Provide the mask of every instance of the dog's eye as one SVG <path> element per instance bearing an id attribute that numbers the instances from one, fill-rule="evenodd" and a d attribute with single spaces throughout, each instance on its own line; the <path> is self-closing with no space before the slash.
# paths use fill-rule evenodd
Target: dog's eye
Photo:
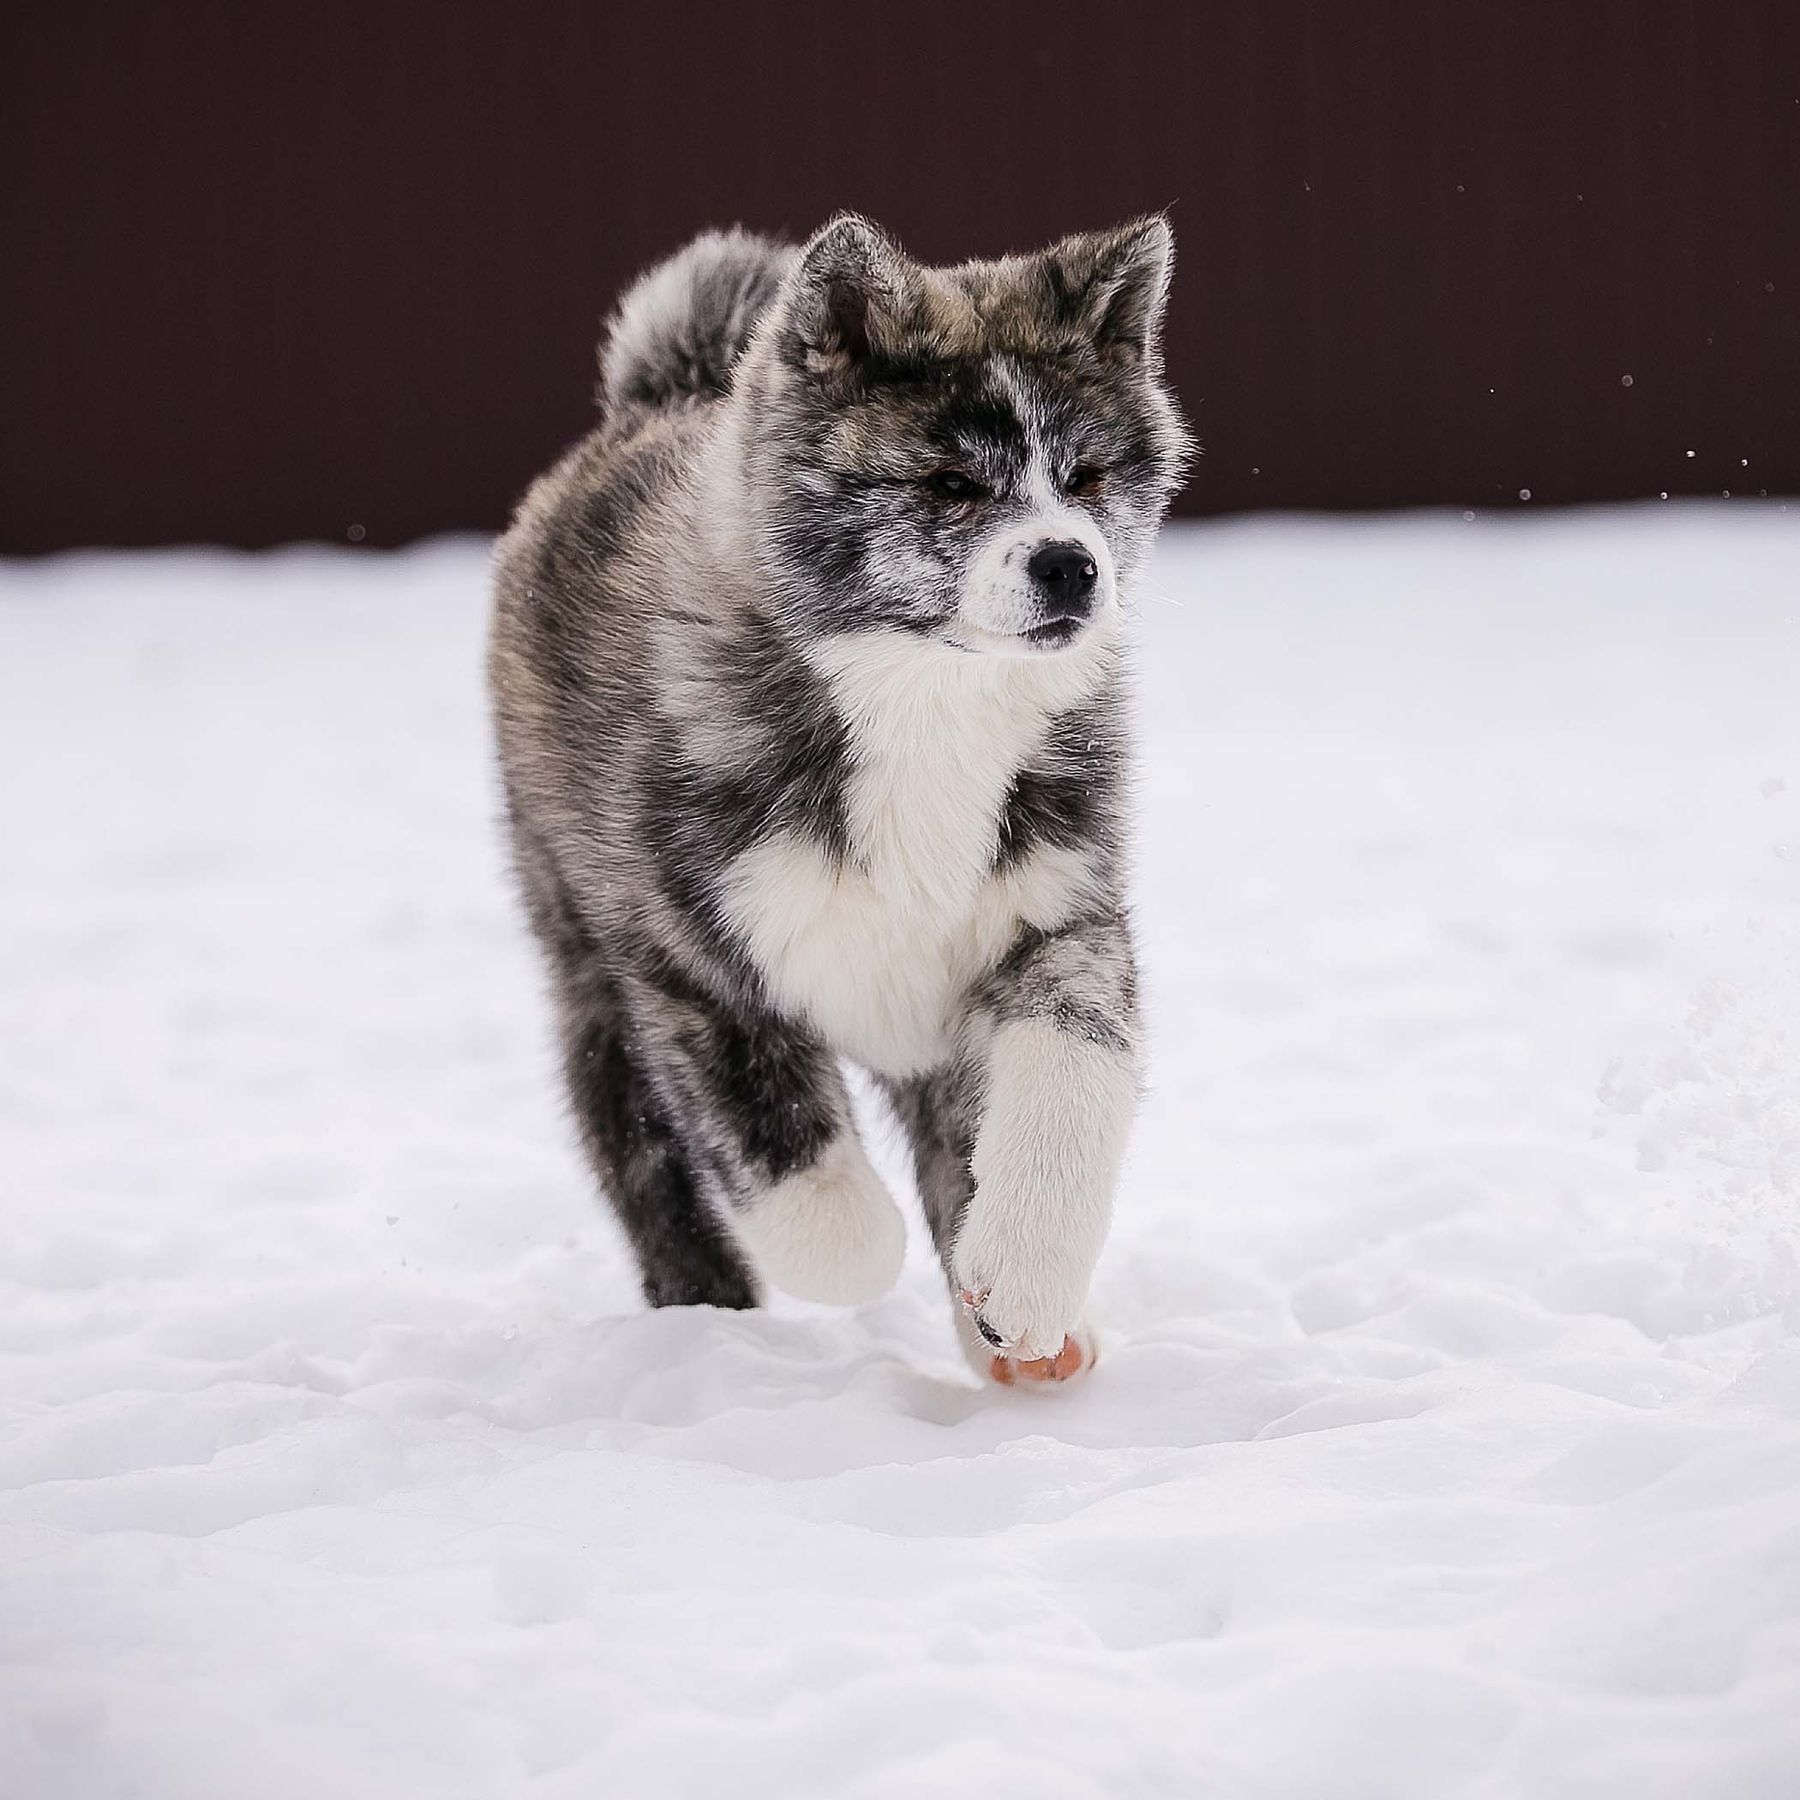
<path id="1" fill-rule="evenodd" d="M 1104 483 L 1105 471 L 1092 465 L 1078 465 L 1066 476 L 1063 485 L 1066 492 L 1072 495 L 1090 495 L 1098 492 Z"/>
<path id="2" fill-rule="evenodd" d="M 955 501 L 968 501 L 983 497 L 987 491 L 984 486 L 963 470 L 947 468 L 936 471 L 927 478 L 927 485 L 939 498 Z"/>

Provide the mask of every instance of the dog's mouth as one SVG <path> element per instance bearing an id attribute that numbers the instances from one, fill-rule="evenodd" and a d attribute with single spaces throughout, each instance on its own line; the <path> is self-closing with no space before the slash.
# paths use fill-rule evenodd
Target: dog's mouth
<path id="1" fill-rule="evenodd" d="M 1068 648 L 1085 635 L 1093 621 L 1059 617 L 1021 630 L 1000 632 L 966 624 L 960 626 L 947 640 L 958 650 L 970 654 L 1029 659 L 1056 654 Z"/>
<path id="2" fill-rule="evenodd" d="M 1053 650 L 1065 647 L 1078 636 L 1083 628 L 1083 622 L 1072 618 L 1058 618 L 1029 628 L 1020 635 L 1028 643 L 1038 649 Z"/>

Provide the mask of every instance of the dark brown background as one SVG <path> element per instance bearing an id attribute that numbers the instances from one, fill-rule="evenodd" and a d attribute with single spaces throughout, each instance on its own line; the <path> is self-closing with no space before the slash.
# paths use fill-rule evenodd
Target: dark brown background
<path id="1" fill-rule="evenodd" d="M 525 481 L 585 425 L 597 323 L 622 280 L 702 225 L 736 220 L 800 235 L 840 206 L 865 209 L 931 260 L 1021 246 L 1148 208 L 1171 206 L 1180 248 L 1170 362 L 1206 447 L 1187 508 L 1521 505 L 1672 493 L 1800 490 L 1800 7 L 1791 0 L 1175 5 L 628 7 L 370 0 L 365 4 L 99 5 L 66 0 L 11 8 L 0 87 L 0 548 L 313 538 L 389 543 L 448 528 L 494 528 Z"/>

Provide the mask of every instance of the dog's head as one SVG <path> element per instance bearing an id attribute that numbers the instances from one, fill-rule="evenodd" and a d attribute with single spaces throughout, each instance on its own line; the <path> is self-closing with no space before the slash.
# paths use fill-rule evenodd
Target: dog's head
<path id="1" fill-rule="evenodd" d="M 1173 255 L 1170 228 L 1161 217 L 1067 239 L 1038 254 L 930 270 L 911 261 L 866 220 L 837 218 L 800 251 L 765 322 L 739 391 L 757 530 L 784 605 L 805 631 L 905 630 L 973 652 L 1020 656 L 1053 654 L 1113 624 L 1121 585 L 1142 559 L 1189 456 L 1189 440 L 1162 379 L 1158 339 Z"/>

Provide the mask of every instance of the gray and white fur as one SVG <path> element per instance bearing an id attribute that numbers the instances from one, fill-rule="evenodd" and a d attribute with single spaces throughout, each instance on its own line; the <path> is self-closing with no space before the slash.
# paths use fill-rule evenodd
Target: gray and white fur
<path id="1" fill-rule="evenodd" d="M 926 1214 L 973 1355 L 1034 1361 L 1084 1346 L 1084 1307 L 1140 1082 L 1140 1022 L 1126 908 L 1124 638 L 1128 595 L 1187 458 L 1189 441 L 1162 380 L 1158 341 L 1172 242 L 1161 217 L 1067 239 L 1039 254 L 926 269 L 860 217 L 842 216 L 798 249 L 737 231 L 703 236 L 641 278 L 621 302 L 602 351 L 601 424 L 532 487 L 497 551 L 490 675 L 509 818 L 525 903 L 549 965 L 570 1099 L 586 1150 L 632 1244 L 649 1302 L 753 1306 L 765 1281 L 810 1299 L 857 1303 L 888 1288 L 902 1263 L 904 1225 L 855 1134 L 840 1058 L 871 1071 L 909 1137 Z"/>

